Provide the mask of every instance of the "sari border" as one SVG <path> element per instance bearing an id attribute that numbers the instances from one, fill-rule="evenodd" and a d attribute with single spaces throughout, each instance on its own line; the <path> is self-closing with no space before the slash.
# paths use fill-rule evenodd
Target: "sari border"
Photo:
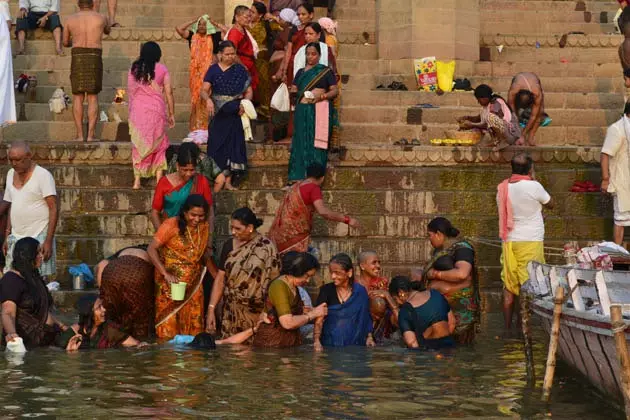
<path id="1" fill-rule="evenodd" d="M 201 273 L 200 280 L 195 288 L 193 292 L 190 293 L 187 299 L 181 302 L 181 304 L 176 307 L 160 321 L 155 323 L 156 328 L 161 325 L 168 320 L 183 308 L 192 298 L 203 284 L 203 279 L 208 268 L 204 265 Z"/>

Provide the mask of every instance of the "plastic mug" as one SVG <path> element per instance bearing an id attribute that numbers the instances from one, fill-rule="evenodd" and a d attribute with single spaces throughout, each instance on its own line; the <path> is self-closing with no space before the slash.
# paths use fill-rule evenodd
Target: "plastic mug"
<path id="1" fill-rule="evenodd" d="M 178 283 L 171 283 L 171 299 L 175 301 L 180 301 L 184 300 L 187 285 L 188 284 L 184 282 L 180 282 Z"/>

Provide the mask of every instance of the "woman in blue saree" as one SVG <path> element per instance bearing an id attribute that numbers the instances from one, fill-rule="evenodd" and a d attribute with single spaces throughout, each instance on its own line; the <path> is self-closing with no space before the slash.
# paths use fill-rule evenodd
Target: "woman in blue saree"
<path id="1" fill-rule="evenodd" d="M 210 118 L 208 138 L 208 149 L 207 153 L 223 171 L 226 177 L 226 189 L 231 190 L 235 189 L 232 183 L 232 175 L 242 175 L 246 171 L 247 158 L 244 132 L 241 117 L 245 111 L 241 105 L 241 100 L 246 99 L 252 101 L 253 93 L 251 86 L 251 78 L 246 68 L 236 62 L 236 49 L 232 41 L 224 41 L 219 44 L 218 53 L 219 62 L 211 66 L 206 74 L 202 88 L 201 96 L 206 102 Z"/>
<path id="2" fill-rule="evenodd" d="M 297 72 L 290 91 L 297 94 L 294 116 L 294 132 L 292 141 L 288 180 L 290 184 L 306 178 L 306 168 L 316 162 L 326 168 L 329 141 L 333 125 L 333 107 L 330 101 L 334 100 L 338 93 L 336 77 L 333 71 L 329 67 L 319 64 L 321 53 L 320 43 L 309 43 L 306 48 L 306 67 Z"/>
<path id="3" fill-rule="evenodd" d="M 364 346 L 373 347 L 375 343 L 372 335 L 373 325 L 369 309 L 369 298 L 366 290 L 359 282 L 354 282 L 353 267 L 352 261 L 348 255 L 342 253 L 334 256 L 329 263 L 330 274 L 333 281 L 321 287 L 315 306 L 327 303 L 328 313 L 325 318 L 318 318 L 315 323 L 314 332 L 314 345 L 315 351 L 322 351 L 324 346 L 336 347 L 351 346 Z"/>

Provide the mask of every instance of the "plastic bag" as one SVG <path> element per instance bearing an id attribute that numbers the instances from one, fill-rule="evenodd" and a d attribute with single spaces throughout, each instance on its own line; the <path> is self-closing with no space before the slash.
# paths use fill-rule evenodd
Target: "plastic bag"
<path id="1" fill-rule="evenodd" d="M 419 90 L 434 92 L 437 90 L 437 74 L 436 57 L 426 57 L 421 59 L 414 59 L 414 65 L 415 73 Z"/>
<path id="2" fill-rule="evenodd" d="M 94 276 L 88 265 L 84 263 L 82 263 L 74 266 L 70 266 L 68 269 L 69 273 L 73 276 L 77 276 L 83 274 L 84 278 L 86 282 L 91 282 L 94 280 Z"/>
<path id="3" fill-rule="evenodd" d="M 445 62 L 441 61 L 437 61 L 437 80 L 439 89 L 445 92 L 451 92 L 453 88 L 453 81 L 455 70 L 456 65 L 455 61 Z"/>
<path id="4" fill-rule="evenodd" d="M 285 83 L 281 83 L 277 90 L 273 95 L 270 104 L 271 108 L 275 109 L 281 112 L 290 112 L 290 100 L 288 87 Z"/>

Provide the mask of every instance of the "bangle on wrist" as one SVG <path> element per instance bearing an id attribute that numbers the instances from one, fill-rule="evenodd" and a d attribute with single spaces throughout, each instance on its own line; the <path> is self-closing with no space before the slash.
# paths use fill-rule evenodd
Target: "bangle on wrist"
<path id="1" fill-rule="evenodd" d="M 350 221 L 350 217 L 347 215 L 345 215 L 344 218 L 344 223 L 347 225 L 349 225 Z"/>
<path id="2" fill-rule="evenodd" d="M 215 306 L 216 305 L 211 304 L 210 305 L 209 303 L 208 308 L 213 308 L 214 310 Z"/>

